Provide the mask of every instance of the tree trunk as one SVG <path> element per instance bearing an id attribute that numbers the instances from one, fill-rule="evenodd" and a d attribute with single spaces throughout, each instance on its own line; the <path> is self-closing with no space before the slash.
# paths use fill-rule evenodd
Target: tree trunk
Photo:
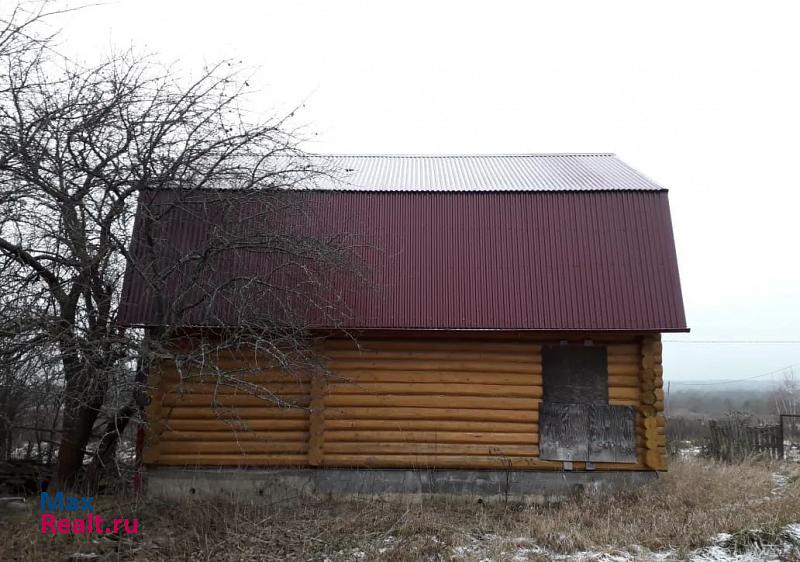
<path id="1" fill-rule="evenodd" d="M 90 405 L 84 404 L 75 409 L 73 415 L 65 416 L 63 433 L 59 450 L 55 482 L 56 489 L 64 491 L 75 489 L 78 483 L 78 478 L 83 464 L 86 448 L 91 437 L 93 427 L 98 415 L 98 410 Z"/>
<path id="2" fill-rule="evenodd" d="M 104 388 L 98 388 L 98 384 L 92 374 L 82 369 L 66 376 L 65 400 L 63 414 L 62 435 L 59 451 L 55 478 L 53 485 L 63 491 L 75 489 L 79 484 L 78 477 L 82 468 L 86 450 L 105 395 Z"/>
<path id="3" fill-rule="evenodd" d="M 115 456 L 120 438 L 138 409 L 135 401 L 131 400 L 128 404 L 122 407 L 107 423 L 103 430 L 102 436 L 95 453 L 86 478 L 87 485 L 91 490 L 95 490 L 101 482 L 109 473 L 109 469 L 115 465 Z"/>
<path id="4" fill-rule="evenodd" d="M 94 456 L 87 480 L 90 486 L 95 487 L 101 483 L 103 476 L 108 476 L 109 470 L 115 463 L 115 457 L 120 439 L 130 422 L 139 414 L 141 420 L 147 403 L 147 375 L 152 358 L 149 336 L 143 342 L 137 359 L 135 376 L 130 401 L 117 412 L 113 418 L 109 420 L 103 432 L 101 440 Z M 139 462 L 138 456 L 135 462 Z"/>

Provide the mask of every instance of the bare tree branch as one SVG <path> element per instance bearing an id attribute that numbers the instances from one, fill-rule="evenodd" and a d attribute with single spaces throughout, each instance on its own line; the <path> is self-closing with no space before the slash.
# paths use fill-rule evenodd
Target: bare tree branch
<path id="1" fill-rule="evenodd" d="M 322 369 L 309 334 L 310 317 L 336 318 L 341 304 L 326 291 L 332 271 L 354 270 L 351 243 L 346 236 L 319 236 L 304 225 L 314 222 L 299 192 L 333 171 L 301 151 L 285 117 L 254 121 L 245 107 L 248 94 L 241 72 L 227 61 L 211 66 L 191 80 L 146 58 L 127 51 L 94 66 L 80 66 L 60 56 L 50 47 L 50 35 L 37 35 L 36 23 L 50 14 L 43 5 L 27 14 L 20 8 L 0 26 L 0 108 L 0 366 L 0 373 L 39 354 L 50 359 L 47 366 L 12 384 L 33 385 L 46 379 L 59 413 L 40 421 L 51 441 L 54 431 L 61 433 L 57 477 L 59 486 L 74 486 L 88 447 L 102 427 L 95 467 L 107 466 L 119 434 L 138 411 L 143 382 L 139 374 L 161 360 L 178 364 L 184 378 L 208 374 L 205 352 L 257 350 L 269 362 L 291 371 Z M 117 324 L 125 269 L 148 287 L 161 314 L 159 330 L 121 329 Z M 234 386 L 282 406 L 295 406 L 247 381 L 246 374 L 212 369 L 220 387 Z M 200 230 L 199 244 L 174 244 L 166 231 L 183 221 Z M 183 329 L 199 316 L 227 330 L 187 332 Z M 191 349 L 174 345 L 177 336 L 197 339 Z M 226 315 L 216 312 L 224 303 Z"/>

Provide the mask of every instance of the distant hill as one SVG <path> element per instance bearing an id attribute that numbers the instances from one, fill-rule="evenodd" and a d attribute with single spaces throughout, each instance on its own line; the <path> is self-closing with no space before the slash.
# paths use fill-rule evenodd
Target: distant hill
<path id="1" fill-rule="evenodd" d="M 758 416 L 776 415 L 781 412 L 791 412 L 791 399 L 787 405 L 786 393 L 781 391 L 778 386 L 768 386 L 762 385 L 737 385 L 736 387 L 723 389 L 715 388 L 694 387 L 690 389 L 683 389 L 672 387 L 666 399 L 666 412 L 668 416 L 717 417 L 733 411 L 747 412 Z M 795 399 L 794 405 L 797 412 L 797 404 Z"/>

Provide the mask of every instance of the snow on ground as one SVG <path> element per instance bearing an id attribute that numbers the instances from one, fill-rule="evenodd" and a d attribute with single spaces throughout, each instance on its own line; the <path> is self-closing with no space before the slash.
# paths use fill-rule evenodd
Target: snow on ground
<path id="1" fill-rule="evenodd" d="M 690 562 L 783 562 L 800 558 L 800 524 L 788 525 L 778 533 L 779 539 L 775 544 L 752 546 L 738 553 L 733 545 L 733 535 L 719 534 L 711 540 L 711 545 L 691 552 L 685 557 L 680 557 L 675 551 L 664 551 L 654 552 L 634 544 L 622 550 L 610 548 L 604 551 L 584 551 L 567 554 L 560 554 L 534 544 L 527 537 L 507 538 L 491 534 L 469 537 L 464 544 L 450 548 L 450 559 L 455 562 L 523 562 L 549 560 L 555 562 L 676 562 L 684 560 Z M 389 535 L 377 541 L 375 545 L 366 545 L 346 551 L 338 551 L 324 562 L 363 562 L 371 559 L 370 552 L 380 556 L 399 543 L 399 539 Z M 429 536 L 430 542 L 441 543 L 436 536 Z"/>

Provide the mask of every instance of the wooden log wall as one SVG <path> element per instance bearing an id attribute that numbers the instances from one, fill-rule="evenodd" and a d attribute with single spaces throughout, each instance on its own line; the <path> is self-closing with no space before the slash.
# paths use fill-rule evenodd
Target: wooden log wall
<path id="1" fill-rule="evenodd" d="M 339 378 L 328 382 L 325 400 L 324 453 L 325 465 L 338 466 L 483 468 L 499 467 L 532 468 L 538 464 L 538 406 L 542 395 L 541 346 L 532 342 L 482 341 L 426 340 L 383 340 L 361 341 L 358 348 L 351 340 L 328 341 L 326 347 L 329 367 Z"/>
<path id="2" fill-rule="evenodd" d="M 145 463 L 167 465 L 286 465 L 403 468 L 503 468 L 563 470 L 563 463 L 538 459 L 539 407 L 542 396 L 541 340 L 460 340 L 438 339 L 377 339 L 360 341 L 329 339 L 323 346 L 333 376 L 325 378 L 295 375 L 268 369 L 256 370 L 246 378 L 292 407 L 278 407 L 238 389 L 216 385 L 212 376 L 179 383 L 178 370 L 168 364 L 152 374 L 151 387 L 156 387 L 148 413 L 151 423 L 146 442 Z M 637 411 L 637 464 L 597 463 L 596 470 L 664 469 L 664 435 L 660 342 L 651 336 L 594 340 L 597 345 L 608 345 L 609 404 L 633 406 Z M 225 368 L 241 368 L 248 365 L 233 358 L 222 358 Z M 575 470 L 585 469 L 585 463 L 575 463 Z"/>
<path id="3" fill-rule="evenodd" d="M 641 349 L 641 386 L 640 409 L 642 421 L 641 425 L 643 450 L 641 454 L 647 467 L 657 470 L 666 470 L 666 444 L 664 406 L 662 355 L 662 346 L 659 335 L 642 338 Z"/>
<path id="4" fill-rule="evenodd" d="M 235 375 L 260 390 L 255 395 L 250 388 L 221 385 L 214 376 L 197 373 L 180 374 L 173 363 L 165 363 L 150 376 L 151 402 L 147 412 L 149 424 L 144 457 L 145 464 L 218 466 L 227 465 L 306 465 L 312 462 L 309 407 L 313 404 L 310 376 L 292 374 L 270 369 L 255 369 L 250 361 L 226 357 L 220 364 L 227 369 L 243 370 L 253 368 L 252 373 Z"/>

